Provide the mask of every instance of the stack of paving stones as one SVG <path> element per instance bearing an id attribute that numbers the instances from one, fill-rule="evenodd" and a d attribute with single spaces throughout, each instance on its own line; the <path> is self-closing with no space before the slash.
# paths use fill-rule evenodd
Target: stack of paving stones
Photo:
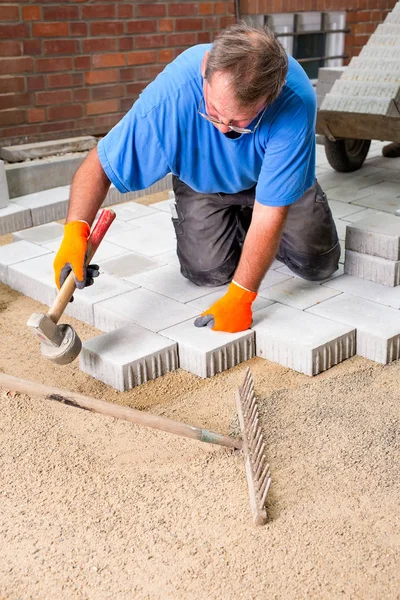
<path id="1" fill-rule="evenodd" d="M 334 84 L 331 90 L 325 97 L 321 105 L 321 110 L 382 115 L 392 117 L 399 117 L 400 85 L 400 2 L 397 2 L 392 12 L 388 14 L 383 24 L 378 25 L 359 55 L 353 58 L 341 77 Z"/>
<path id="2" fill-rule="evenodd" d="M 317 106 L 319 109 L 326 95 L 331 92 L 333 86 L 336 80 L 338 80 L 343 74 L 347 67 L 343 66 L 339 67 L 323 67 L 319 68 L 318 73 L 318 79 L 316 87 Z"/>

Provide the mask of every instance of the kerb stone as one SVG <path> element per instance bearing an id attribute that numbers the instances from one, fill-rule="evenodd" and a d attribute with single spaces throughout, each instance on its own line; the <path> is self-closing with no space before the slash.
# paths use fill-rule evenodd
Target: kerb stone
<path id="1" fill-rule="evenodd" d="M 400 282 L 400 261 L 394 261 L 379 257 L 352 251 L 346 249 L 345 254 L 344 273 L 381 284 L 386 286 L 393 287 L 398 286 Z"/>
<path id="2" fill-rule="evenodd" d="M 346 249 L 365 254 L 376 256 L 394 261 L 400 260 L 400 219 L 394 215 L 375 215 L 347 225 L 346 244 Z"/>

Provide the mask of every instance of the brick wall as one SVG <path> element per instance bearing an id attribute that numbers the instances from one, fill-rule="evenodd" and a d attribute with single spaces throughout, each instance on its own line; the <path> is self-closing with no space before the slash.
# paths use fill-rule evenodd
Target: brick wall
<path id="1" fill-rule="evenodd" d="M 0 0 L 0 136 L 2 145 L 84 134 L 102 134 L 108 131 L 130 107 L 142 89 L 173 59 L 186 48 L 194 44 L 212 41 L 218 31 L 234 21 L 234 4 L 233 0 L 217 1 L 175 1 L 159 2 L 151 0 L 73 0 L 62 2 L 51 0 L 22 0 L 11 2 Z"/>

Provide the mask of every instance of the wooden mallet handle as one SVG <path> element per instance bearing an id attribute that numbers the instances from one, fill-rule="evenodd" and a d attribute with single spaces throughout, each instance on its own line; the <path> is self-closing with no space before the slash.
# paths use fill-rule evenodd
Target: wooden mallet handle
<path id="1" fill-rule="evenodd" d="M 115 218 L 116 216 L 113 210 L 107 208 L 102 210 L 101 214 L 88 239 L 88 246 L 87 251 L 86 266 L 89 265 L 97 249 Z M 53 304 L 48 311 L 47 315 L 54 323 L 58 322 L 76 289 L 75 279 L 72 270 L 59 291 Z"/>

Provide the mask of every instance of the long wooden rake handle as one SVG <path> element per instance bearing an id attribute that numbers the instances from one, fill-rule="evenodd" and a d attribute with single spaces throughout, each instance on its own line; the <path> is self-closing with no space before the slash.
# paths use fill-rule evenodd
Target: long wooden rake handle
<path id="1" fill-rule="evenodd" d="M 90 411 L 163 431 L 204 442 L 220 445 L 234 449 L 242 449 L 242 440 L 226 436 L 170 419 L 127 407 L 122 406 L 61 389 L 53 388 L 49 386 L 0 373 L 0 387 L 4 389 L 41 397 Z"/>

